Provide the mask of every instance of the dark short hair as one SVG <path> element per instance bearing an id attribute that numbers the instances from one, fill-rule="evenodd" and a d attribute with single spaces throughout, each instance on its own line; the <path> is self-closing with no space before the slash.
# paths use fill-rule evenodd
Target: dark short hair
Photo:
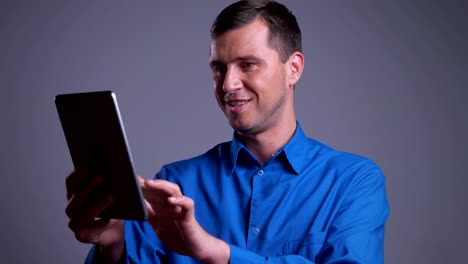
<path id="1" fill-rule="evenodd" d="M 232 4 L 225 8 L 216 18 L 211 28 L 211 36 L 213 40 L 227 32 L 241 27 L 248 24 L 259 17 L 267 26 L 269 30 L 269 37 L 268 42 L 270 46 L 278 52 L 283 63 L 296 51 L 302 52 L 301 41 L 301 32 L 295 17 L 290 10 L 283 5 L 274 1 L 268 0 L 243 0 Z"/>

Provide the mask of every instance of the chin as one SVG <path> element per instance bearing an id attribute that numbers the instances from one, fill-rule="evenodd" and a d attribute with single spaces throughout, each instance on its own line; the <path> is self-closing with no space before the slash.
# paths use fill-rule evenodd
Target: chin
<path id="1" fill-rule="evenodd" d="M 250 132 L 252 129 L 252 127 L 247 124 L 239 122 L 231 121 L 230 120 L 230 124 L 233 129 L 238 132 L 244 134 L 250 134 Z"/>
<path id="2" fill-rule="evenodd" d="M 260 133 L 263 131 L 260 127 L 256 126 L 242 125 L 235 125 L 231 124 L 232 128 L 237 132 L 244 135 L 255 135 Z"/>

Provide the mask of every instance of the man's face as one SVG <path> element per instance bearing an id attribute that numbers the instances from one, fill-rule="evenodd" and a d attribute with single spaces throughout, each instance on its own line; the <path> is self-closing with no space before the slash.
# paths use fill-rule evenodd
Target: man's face
<path id="1" fill-rule="evenodd" d="M 241 28 L 224 33 L 211 43 L 210 58 L 210 64 L 213 74 L 214 91 L 219 105 L 228 119 L 231 126 L 240 133 L 253 135 L 263 132 L 276 125 L 285 117 L 285 103 L 292 98 L 292 89 L 289 89 L 286 80 L 285 64 L 281 63 L 278 52 L 270 47 L 268 43 L 269 29 L 264 23 L 257 19 Z"/>

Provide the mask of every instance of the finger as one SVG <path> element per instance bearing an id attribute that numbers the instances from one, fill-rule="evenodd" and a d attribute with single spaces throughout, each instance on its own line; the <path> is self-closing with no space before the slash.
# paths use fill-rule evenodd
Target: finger
<path id="1" fill-rule="evenodd" d="M 138 175 L 138 178 L 140 186 L 143 186 L 145 182 L 146 179 Z"/>
<path id="2" fill-rule="evenodd" d="M 174 207 L 172 212 L 174 212 L 180 216 L 180 217 L 185 218 L 189 216 L 193 215 L 194 209 L 194 201 L 190 198 L 186 196 L 178 196 L 176 197 L 169 197 L 167 200 L 168 204 L 169 204 Z"/>
<path id="3" fill-rule="evenodd" d="M 97 243 L 101 234 L 109 224 L 111 219 L 96 219 L 98 220 L 88 222 L 79 229 L 75 231 L 75 236 L 77 240 L 83 243 Z"/>
<path id="4" fill-rule="evenodd" d="M 168 198 L 167 200 L 169 204 L 175 206 L 179 206 L 183 208 L 185 210 L 193 210 L 194 208 L 194 201 L 190 198 L 186 196 L 176 196 L 178 197 L 173 196 Z"/>
<path id="5" fill-rule="evenodd" d="M 80 188 L 83 183 L 87 181 L 91 174 L 91 172 L 87 167 L 81 166 L 79 167 L 78 167 L 68 175 L 65 182 L 66 186 L 67 194 L 67 199 L 70 199 L 73 194 Z"/>
<path id="6" fill-rule="evenodd" d="M 77 192 L 70 197 L 68 205 L 65 211 L 68 216 L 72 218 L 83 210 L 84 206 L 85 208 L 88 202 L 89 204 L 96 194 L 100 191 L 99 188 L 101 181 L 102 181 L 100 176 L 93 176 L 87 183 L 83 183 L 82 189 L 77 190 Z"/>
<path id="7" fill-rule="evenodd" d="M 80 229 L 88 225 L 92 222 L 95 222 L 96 217 L 102 213 L 107 207 L 113 203 L 114 199 L 110 193 L 107 193 L 103 195 L 93 203 L 92 203 L 87 207 L 83 209 L 77 217 L 71 219 L 69 223 L 69 227 L 75 232 Z"/>
<path id="8" fill-rule="evenodd" d="M 148 213 L 149 216 L 153 216 L 152 215 L 156 216 L 156 214 L 154 210 L 153 209 L 152 205 L 146 200 L 144 200 Z"/>
<path id="9" fill-rule="evenodd" d="M 119 219 L 98 219 L 93 221 L 88 222 L 84 227 L 78 230 L 74 233 L 77 240 L 84 243 L 91 243 L 102 246 L 109 246 L 114 244 L 117 240 L 120 241 L 123 239 L 124 225 L 124 221 Z"/>
<path id="10" fill-rule="evenodd" d="M 176 184 L 165 180 L 158 179 L 154 179 L 156 180 L 145 180 L 146 186 L 151 189 L 157 190 L 161 193 L 163 193 L 169 196 L 181 195 L 180 187 Z"/>
<path id="11" fill-rule="evenodd" d="M 148 214 L 148 222 L 150 222 L 153 226 L 157 226 L 158 224 L 158 216 L 157 216 L 155 211 L 154 211 L 152 206 L 148 201 L 144 200 L 147 208 Z"/>
<path id="12" fill-rule="evenodd" d="M 145 181 L 142 187 L 143 194 L 150 203 L 155 202 L 161 202 L 161 198 L 164 202 L 169 196 L 178 196 L 182 195 L 181 191 L 178 185 L 164 180 L 146 180 Z"/>

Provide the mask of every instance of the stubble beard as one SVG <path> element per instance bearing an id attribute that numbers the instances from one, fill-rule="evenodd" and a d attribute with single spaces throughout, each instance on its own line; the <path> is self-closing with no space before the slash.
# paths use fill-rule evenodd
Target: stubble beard
<path id="1" fill-rule="evenodd" d="M 287 96 L 287 89 L 288 88 L 284 87 L 279 97 L 275 102 L 270 108 L 263 112 L 255 112 L 256 116 L 254 120 L 242 126 L 235 126 L 234 122 L 229 121 L 232 128 L 238 133 L 242 135 L 251 136 L 257 135 L 266 131 L 272 127 L 276 126 L 281 118 L 284 108 Z"/>

